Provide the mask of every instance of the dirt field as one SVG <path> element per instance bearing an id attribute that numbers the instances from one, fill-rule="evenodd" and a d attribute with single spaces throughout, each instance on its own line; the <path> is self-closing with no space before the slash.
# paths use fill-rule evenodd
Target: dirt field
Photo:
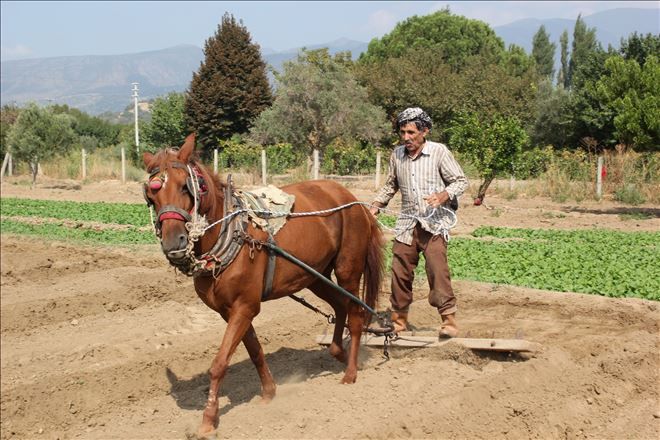
<path id="1" fill-rule="evenodd" d="M 238 349 L 222 388 L 218 438 L 280 439 L 505 438 L 555 438 L 660 439 L 660 303 L 635 299 L 620 300 L 581 294 L 553 292 L 456 280 L 462 336 L 511 338 L 520 337 L 541 344 L 541 351 L 527 355 L 482 354 L 450 345 L 440 349 L 392 349 L 390 361 L 383 360 L 381 349 L 363 348 L 360 357 L 361 367 L 356 385 L 339 385 L 344 368 L 315 342 L 315 336 L 332 330 L 324 319 L 287 298 L 266 303 L 254 323 L 278 386 L 277 397 L 267 405 L 260 404 L 258 376 L 243 346 Z M 1 242 L 1 439 L 190 438 L 199 425 L 208 387 L 207 371 L 223 334 L 225 323 L 196 297 L 189 278 L 175 274 L 155 245 L 138 248 L 105 248 L 3 235 Z M 633 209 L 656 214 L 648 220 L 621 220 L 626 207 L 612 202 L 553 203 L 545 199 L 506 200 L 490 195 L 486 207 L 462 206 L 455 235 L 467 234 L 480 225 L 553 228 L 605 228 L 621 230 L 660 230 L 658 207 L 648 206 Z M 78 186 L 70 182 L 46 181 L 34 189 L 7 181 L 2 186 L 2 196 L 98 201 L 142 201 L 139 187 L 111 181 Z M 440 322 L 426 300 L 426 287 L 420 284 L 410 318 L 420 334 L 431 334 Z M 352 188 L 361 200 L 371 200 L 370 189 Z M 310 293 L 301 292 L 307 300 L 324 309 L 330 309 Z M 380 308 L 388 304 L 384 293 Z"/>

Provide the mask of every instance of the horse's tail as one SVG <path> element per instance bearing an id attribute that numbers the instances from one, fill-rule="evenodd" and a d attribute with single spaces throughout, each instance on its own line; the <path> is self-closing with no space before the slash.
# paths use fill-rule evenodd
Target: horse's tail
<path id="1" fill-rule="evenodd" d="M 382 232 L 376 219 L 369 213 L 368 215 L 370 220 L 371 228 L 364 274 L 364 285 L 363 294 L 365 303 L 372 308 L 376 308 L 377 301 L 381 284 L 384 268 L 384 253 L 383 248 L 384 240 Z"/>

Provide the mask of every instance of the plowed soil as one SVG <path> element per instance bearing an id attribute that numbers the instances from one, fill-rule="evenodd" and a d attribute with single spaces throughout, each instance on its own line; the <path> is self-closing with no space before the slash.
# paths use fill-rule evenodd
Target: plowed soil
<path id="1" fill-rule="evenodd" d="M 344 367 L 314 342 L 316 336 L 332 330 L 323 318 L 287 298 L 265 303 L 254 323 L 278 386 L 277 397 L 267 405 L 260 403 L 260 381 L 244 347 L 238 347 L 221 390 L 218 438 L 279 439 L 506 438 L 660 439 L 660 308 L 657 302 L 635 299 L 616 299 L 455 280 L 462 336 L 521 338 L 541 344 L 539 352 L 513 355 L 473 352 L 451 343 L 439 349 L 391 349 L 388 362 L 378 348 L 361 348 L 358 381 L 353 385 L 340 385 Z M 199 425 L 209 383 L 207 371 L 225 330 L 225 322 L 198 299 L 189 278 L 174 273 L 156 245 L 126 248 L 83 245 L 2 234 L 1 247 L 1 439 L 138 439 L 191 438 Z M 660 219 L 623 221 L 619 215 L 626 207 L 609 202 L 593 202 L 574 206 L 541 199 L 504 200 L 495 196 L 488 198 L 489 207 L 462 206 L 455 235 L 466 234 L 481 225 L 552 228 L 601 227 L 622 230 L 659 230 Z M 97 201 L 141 201 L 139 186 L 107 182 L 79 186 L 49 182 L 32 189 L 3 182 L 2 197 L 12 196 Z M 427 284 L 419 283 L 410 319 L 419 334 L 434 334 L 439 323 L 437 313 L 426 303 Z M 323 310 L 331 310 L 310 292 L 300 294 Z M 355 188 L 360 200 L 370 200 L 371 191 Z M 380 307 L 388 306 L 386 281 Z M 657 207 L 647 206 L 640 209 L 657 213 Z"/>

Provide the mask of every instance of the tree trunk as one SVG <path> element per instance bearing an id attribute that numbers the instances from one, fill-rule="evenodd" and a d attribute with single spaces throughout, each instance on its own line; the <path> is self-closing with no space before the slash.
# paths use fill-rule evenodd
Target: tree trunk
<path id="1" fill-rule="evenodd" d="M 32 162 L 34 163 L 30 163 L 30 167 L 32 175 L 32 188 L 34 188 L 36 183 L 37 176 L 39 167 L 38 164 L 38 162 Z"/>
<path id="2" fill-rule="evenodd" d="M 487 189 L 494 179 L 495 176 L 491 175 L 491 176 L 486 177 L 479 187 L 477 196 L 474 201 L 475 206 L 476 205 L 481 205 L 481 203 L 483 203 Z"/>

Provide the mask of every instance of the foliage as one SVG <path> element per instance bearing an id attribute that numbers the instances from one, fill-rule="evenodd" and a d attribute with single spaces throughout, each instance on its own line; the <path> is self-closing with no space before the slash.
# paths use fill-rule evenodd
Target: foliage
<path id="1" fill-rule="evenodd" d="M 9 130 L 7 142 L 16 160 L 25 161 L 31 165 L 33 182 L 35 183 L 38 169 L 38 163 L 51 157 L 65 153 L 78 138 L 72 128 L 74 122 L 71 116 L 64 114 L 53 114 L 51 110 L 38 107 L 33 102 L 21 111 L 15 123 Z"/>
<path id="2" fill-rule="evenodd" d="M 92 116 L 76 108 L 72 108 L 67 105 L 54 105 L 49 107 L 54 114 L 66 114 L 71 116 L 74 120 L 73 129 L 78 136 L 85 136 L 97 139 L 97 146 L 108 146 L 113 145 L 118 141 L 118 137 L 120 130 L 119 126 L 110 123 L 98 117 Z"/>
<path id="3" fill-rule="evenodd" d="M 614 195 L 614 199 L 620 202 L 632 205 L 639 205 L 647 202 L 643 195 L 640 191 L 638 187 L 633 183 L 628 183 L 623 186 L 615 191 Z"/>
<path id="4" fill-rule="evenodd" d="M 185 111 L 188 130 L 197 132 L 199 141 L 208 152 L 217 146 L 219 141 L 229 139 L 233 135 L 248 132 L 254 118 L 272 103 L 272 94 L 266 73 L 266 65 L 261 56 L 259 46 L 251 42 L 251 37 L 245 26 L 231 15 L 226 13 L 213 36 L 206 40 L 204 50 L 205 58 L 197 72 L 193 73 L 193 77 L 185 103 Z"/>
<path id="5" fill-rule="evenodd" d="M 184 111 L 185 95 L 180 93 L 172 92 L 164 97 L 159 97 L 154 100 L 151 111 L 152 115 L 151 121 L 145 124 L 142 133 L 145 145 L 144 149 L 153 152 L 162 148 L 169 147 L 178 147 L 183 144 L 185 137 L 189 134 L 184 121 Z"/>
<path id="6" fill-rule="evenodd" d="M 461 16 L 452 15 L 448 8 L 423 16 L 413 16 L 397 24 L 394 30 L 380 39 L 376 38 L 371 41 L 366 52 L 359 57 L 359 63 L 369 63 L 402 57 L 409 49 L 429 49 L 433 52 L 440 54 L 440 59 L 454 70 L 460 70 L 468 58 L 478 55 L 487 59 L 491 62 L 498 62 L 504 55 L 504 43 L 486 23 Z"/>
<path id="7" fill-rule="evenodd" d="M 244 169 L 261 169 L 261 153 L 262 147 L 245 141 L 239 137 L 236 136 L 229 140 L 221 142 L 221 151 L 218 156 L 219 165 L 223 168 Z M 281 143 L 266 146 L 266 158 L 268 171 L 271 173 L 282 173 L 303 163 L 306 157 L 300 150 L 296 150 L 291 144 Z"/>
<path id="8" fill-rule="evenodd" d="M 547 33 L 544 25 L 541 25 L 539 29 L 536 33 L 533 38 L 532 56 L 535 61 L 537 72 L 543 77 L 551 79 L 554 75 L 554 59 L 556 48 L 556 44 L 550 42 L 549 34 Z"/>
<path id="9" fill-rule="evenodd" d="M 660 233 L 628 232 L 593 230 L 567 231 L 480 227 L 471 234 L 477 239 L 455 239 L 450 242 L 449 257 L 453 277 L 465 278 L 488 282 L 513 284 L 542 289 L 590 293 L 616 297 L 638 297 L 660 301 L 660 266 L 656 264 L 660 257 Z"/>
<path id="10" fill-rule="evenodd" d="M 3 158 L 8 149 L 7 148 L 7 135 L 9 130 L 16 121 L 21 110 L 14 104 L 10 105 L 5 103 L 0 110 L 0 154 Z"/>
<path id="11" fill-rule="evenodd" d="M 622 39 L 619 51 L 625 60 L 635 60 L 640 66 L 644 65 L 648 57 L 652 55 L 660 58 L 660 35 L 656 35 L 649 33 L 645 35 L 638 35 L 636 31 L 626 39 Z"/>
<path id="12" fill-rule="evenodd" d="M 596 28 L 589 28 L 579 14 L 576 20 L 573 33 L 572 48 L 567 75 L 568 88 L 572 88 L 574 83 L 574 75 L 580 67 L 582 63 L 586 61 L 590 54 L 601 48 L 596 39 Z"/>
<path id="13" fill-rule="evenodd" d="M 561 148 L 567 145 L 573 136 L 573 119 L 570 112 L 570 94 L 562 87 L 553 87 L 550 81 L 546 80 L 539 83 L 535 112 L 535 119 L 530 129 L 532 143 L 538 145 L 552 145 L 556 147 Z"/>
<path id="14" fill-rule="evenodd" d="M 1 198 L 0 213 L 4 216 L 36 217 L 62 219 L 68 219 L 124 225 L 132 225 L 138 227 L 150 225 L 150 218 L 148 210 L 145 204 L 132 204 L 120 203 L 57 201 L 14 198 Z"/>
<path id="15" fill-rule="evenodd" d="M 32 224 L 5 219 L 1 220 L 0 225 L 3 234 L 10 233 L 17 234 L 34 235 L 47 238 L 50 240 L 64 240 L 68 242 L 89 242 L 99 244 L 113 244 L 117 245 L 136 244 L 152 244 L 156 241 L 153 232 L 140 230 L 135 228 L 131 228 L 120 230 L 113 229 L 73 228 L 60 224 L 53 224 L 49 223 L 41 224 Z"/>
<path id="16" fill-rule="evenodd" d="M 533 57 L 526 54 L 523 48 L 515 44 L 511 44 L 503 55 L 502 63 L 500 63 L 509 76 L 516 77 L 520 77 L 533 70 L 535 70 L 535 61 Z"/>
<path id="17" fill-rule="evenodd" d="M 321 165 L 321 171 L 327 174 L 351 175 L 372 173 L 376 165 L 376 149 L 370 144 L 364 144 L 357 142 L 348 142 L 341 139 L 337 139 L 327 147 Z"/>
<path id="18" fill-rule="evenodd" d="M 642 67 L 635 59 L 624 60 L 621 56 L 613 56 L 607 59 L 605 63 L 606 72 L 600 78 L 595 85 L 595 93 L 601 103 L 601 108 L 605 109 L 604 114 L 613 114 L 614 135 L 619 143 L 633 147 L 638 150 L 660 151 L 660 65 L 656 56 L 650 54 Z"/>
<path id="19" fill-rule="evenodd" d="M 315 51 L 302 50 L 297 60 L 284 63 L 284 74 L 275 76 L 278 84 L 275 100 L 272 107 L 261 113 L 255 122 L 250 135 L 251 139 L 260 144 L 289 143 L 309 154 L 315 149 L 323 153 L 327 145 L 337 138 L 354 139 L 370 142 L 378 142 L 389 130 L 383 110 L 368 102 L 366 89 L 358 85 L 350 69 L 346 66 L 345 57 L 331 58 L 326 49 Z"/>
<path id="20" fill-rule="evenodd" d="M 551 146 L 547 146 L 543 148 L 536 147 L 522 151 L 516 158 L 513 165 L 513 176 L 518 179 L 529 179 L 536 178 L 546 171 L 549 165 L 553 160 L 554 152 Z"/>
<path id="21" fill-rule="evenodd" d="M 505 117 L 497 116 L 490 121 L 482 121 L 473 113 L 460 115 L 449 129 L 450 141 L 453 148 L 467 156 L 472 163 L 476 166 L 483 181 L 476 198 L 483 199 L 490 182 L 496 177 L 505 173 L 509 174 L 513 172 L 513 165 L 528 142 L 527 135 L 517 119 L 512 117 Z"/>
<path id="22" fill-rule="evenodd" d="M 560 70 L 558 74 L 557 82 L 558 86 L 568 89 L 569 88 L 568 75 L 569 64 L 568 43 L 568 33 L 565 29 L 560 36 L 560 58 L 561 66 Z"/>

